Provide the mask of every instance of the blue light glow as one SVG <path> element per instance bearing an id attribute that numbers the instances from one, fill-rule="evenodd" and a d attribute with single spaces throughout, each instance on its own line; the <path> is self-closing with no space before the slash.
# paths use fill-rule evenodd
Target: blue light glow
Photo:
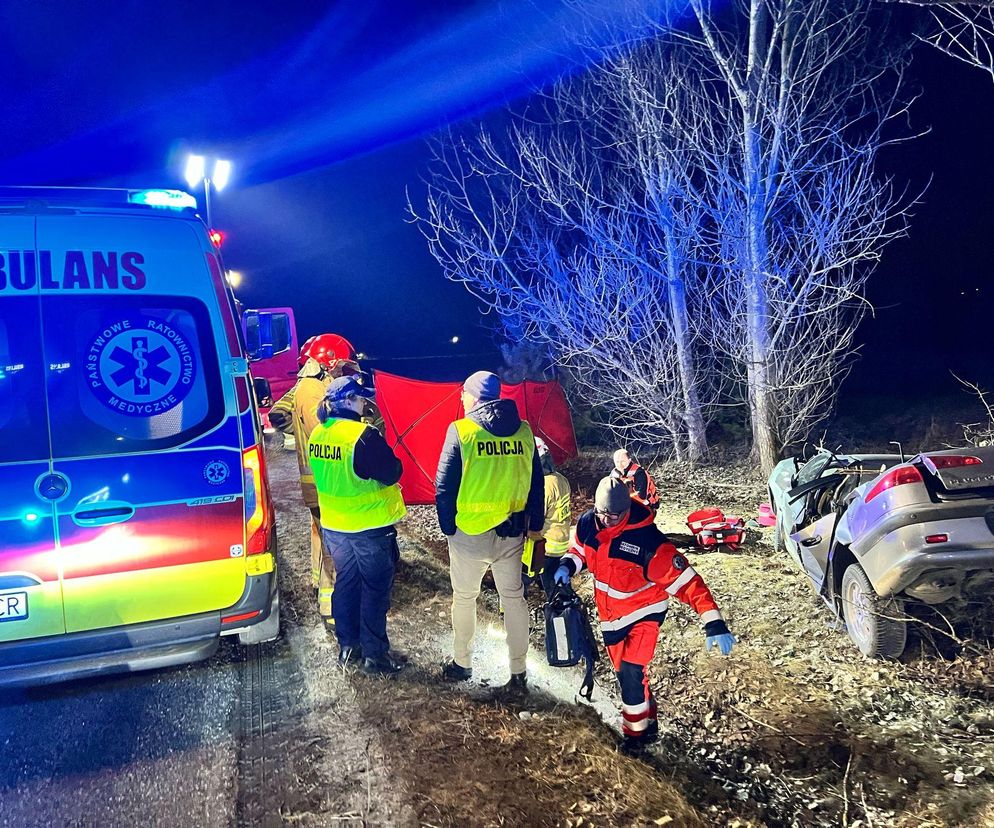
<path id="1" fill-rule="evenodd" d="M 34 512 L 28 512 L 24 514 L 24 518 L 25 522 L 30 523 L 36 523 L 39 519 L 39 515 Z"/>
<path id="2" fill-rule="evenodd" d="M 128 197 L 129 203 L 157 207 L 180 210 L 189 208 L 196 209 L 197 205 L 196 199 L 190 194 L 175 190 L 160 190 L 146 190 L 130 192 Z"/>

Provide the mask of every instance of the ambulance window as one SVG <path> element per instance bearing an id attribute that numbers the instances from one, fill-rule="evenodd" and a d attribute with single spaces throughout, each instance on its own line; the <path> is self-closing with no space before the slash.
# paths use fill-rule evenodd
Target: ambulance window
<path id="1" fill-rule="evenodd" d="M 41 344 L 38 299 L 36 295 L 4 296 L 0 297 L 0 434 L 4 435 L 0 443 L 0 463 L 34 460 L 49 460 L 48 430 L 46 417 L 43 360 Z"/>
<path id="2" fill-rule="evenodd" d="M 223 392 L 209 314 L 204 303 L 187 297 L 46 295 L 43 300 L 43 323 L 48 371 L 48 389 L 51 412 L 53 456 L 72 457 L 162 449 L 188 442 L 217 425 L 224 416 Z"/>

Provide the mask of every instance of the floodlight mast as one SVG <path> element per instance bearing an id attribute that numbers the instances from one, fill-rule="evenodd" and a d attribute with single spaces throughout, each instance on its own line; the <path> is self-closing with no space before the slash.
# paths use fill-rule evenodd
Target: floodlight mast
<path id="1" fill-rule="evenodd" d="M 230 180 L 232 165 L 230 161 L 221 159 L 213 159 L 213 172 L 211 176 L 207 176 L 207 159 L 202 155 L 190 154 L 187 159 L 184 175 L 188 185 L 192 188 L 197 187 L 202 181 L 205 194 L 205 212 L 206 222 L 209 228 L 213 228 L 211 209 L 211 186 L 218 192 L 225 187 Z"/>

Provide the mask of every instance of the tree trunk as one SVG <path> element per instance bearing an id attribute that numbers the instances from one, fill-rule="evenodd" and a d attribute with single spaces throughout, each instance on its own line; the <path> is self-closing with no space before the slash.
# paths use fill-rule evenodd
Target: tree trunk
<path id="1" fill-rule="evenodd" d="M 685 284 L 678 271 L 678 261 L 672 234 L 667 232 L 666 237 L 669 304 L 677 355 L 683 403 L 683 417 L 687 430 L 686 459 L 693 463 L 699 462 L 707 453 L 706 431 L 697 388 L 697 378 L 687 320 L 688 316 Z"/>
<path id="2" fill-rule="evenodd" d="M 742 140 L 746 209 L 746 248 L 744 282 L 746 297 L 746 336 L 748 367 L 748 390 L 754 451 L 764 474 L 769 474 L 776 464 L 779 451 L 777 443 L 775 402 L 771 387 L 770 366 L 769 303 L 766 291 L 766 282 L 770 265 L 766 221 L 766 188 L 762 139 L 758 123 L 758 115 L 763 104 L 759 96 L 760 75 L 769 45 L 766 41 L 767 11 L 761 0 L 751 0 L 749 52 L 747 66 Z"/>

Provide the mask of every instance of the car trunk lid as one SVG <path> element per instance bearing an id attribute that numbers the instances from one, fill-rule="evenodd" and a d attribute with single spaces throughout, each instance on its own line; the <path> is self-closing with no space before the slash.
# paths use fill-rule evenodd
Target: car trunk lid
<path id="1" fill-rule="evenodd" d="M 963 493 L 977 491 L 989 497 L 994 497 L 994 448 L 979 447 L 921 454 L 922 467 L 949 493 Z"/>

